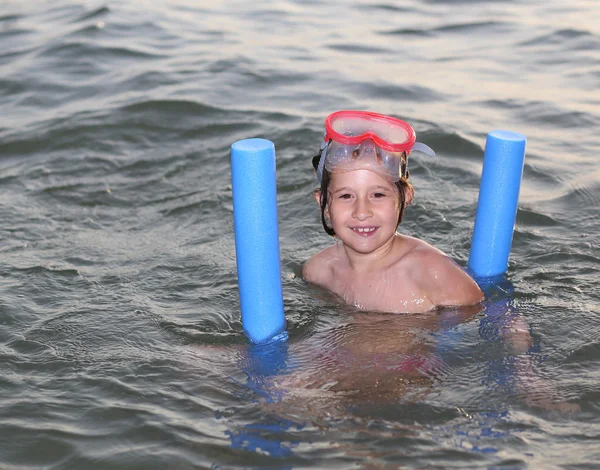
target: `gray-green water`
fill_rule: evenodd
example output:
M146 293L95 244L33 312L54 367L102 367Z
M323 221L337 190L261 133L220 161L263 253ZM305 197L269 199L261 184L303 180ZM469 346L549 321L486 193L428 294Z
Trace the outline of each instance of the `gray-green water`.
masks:
M0 8L0 469L234 468L594 468L600 460L600 344L599 237L600 170L597 163L600 121L600 7L596 0L555 1L364 1L146 2L6 1ZM409 162L416 196L400 230L428 240L464 264L468 255L486 133L494 129L515 130L529 138L509 275L515 289L511 309L528 322L536 344L527 355L513 356L502 339L488 332L498 327L486 312L440 336L443 362L423 381L403 381L394 398L373 396L377 378L366 363L340 360L340 344L355 336L375 345L383 337L432 346L428 328L356 313L304 284L299 277L302 261L331 242L321 229L311 192L316 184L309 161L319 145L324 117L337 109L364 109L396 115L414 124L419 139L436 149L436 158L416 156ZM256 377L239 319L228 148L235 140L258 136L273 140L277 149L280 232L285 309L290 335L288 358L309 376ZM347 373L362 399L305 389L315 375ZM532 390L581 408L573 413L537 406L527 396ZM278 379L289 394L264 397Z

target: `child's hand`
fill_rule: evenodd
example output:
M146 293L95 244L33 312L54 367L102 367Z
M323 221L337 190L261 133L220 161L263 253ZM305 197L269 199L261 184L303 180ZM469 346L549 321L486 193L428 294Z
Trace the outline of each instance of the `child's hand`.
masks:
M504 334L505 342L510 345L513 354L518 355L524 354L528 352L533 345L533 339L528 331L520 328L512 328Z
M557 411L565 413L572 413L580 411L580 406L575 403L567 402L549 380L542 378L535 369L531 356L521 356L518 367L519 371L520 395L526 404L532 407L553 411Z
M552 411L558 411L564 413L572 413L579 412L581 409L580 405L564 401L557 401L547 398L533 395L535 396L529 396L525 398L525 402L530 406L547 410Z
M529 328L525 320L521 317L516 317L511 320L510 324L503 328L503 337L506 343L509 344L514 355L519 355L527 353L533 345L533 339L529 331Z

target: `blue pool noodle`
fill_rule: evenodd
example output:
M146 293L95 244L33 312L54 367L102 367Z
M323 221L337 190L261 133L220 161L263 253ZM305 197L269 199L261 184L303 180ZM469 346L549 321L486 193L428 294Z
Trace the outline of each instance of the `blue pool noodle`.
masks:
M499 276L507 271L508 263L517 211L517 207L524 162L526 143L526 136L515 132L496 130L488 134L486 143L481 181L468 267L476 278L485 278Z
M254 343L264 343L285 332L285 322L282 291L276 193L276 169L274 144L269 140L255 138L237 141L231 147L232 183L236 255L240 302L243 329L249 340Z

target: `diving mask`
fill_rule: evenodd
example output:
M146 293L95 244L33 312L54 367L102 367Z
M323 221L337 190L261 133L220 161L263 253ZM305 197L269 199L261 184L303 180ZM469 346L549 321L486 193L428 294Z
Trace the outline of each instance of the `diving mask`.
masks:
M402 120L376 113L357 111L340 111L330 114L325 121L325 135L321 148L320 159L317 169L318 181L322 181L323 167L330 172L341 172L359 169L369 169L394 182L407 176L407 162L408 156L412 150L419 151L431 156L435 155L434 151L426 145L416 141L416 136L412 127Z

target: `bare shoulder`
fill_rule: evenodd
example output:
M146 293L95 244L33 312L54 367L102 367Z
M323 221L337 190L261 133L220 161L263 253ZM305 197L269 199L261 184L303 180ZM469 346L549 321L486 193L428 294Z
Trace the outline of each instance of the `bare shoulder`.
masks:
M421 240L415 240L413 249L404 256L404 263L409 266L411 274L427 294L430 300L438 307L445 306L471 305L481 302L484 296L478 285L464 269L442 251Z
M311 257L303 266L302 275L304 280L310 283L323 286L327 286L332 275L332 264L337 259L336 250L336 245L324 249Z

